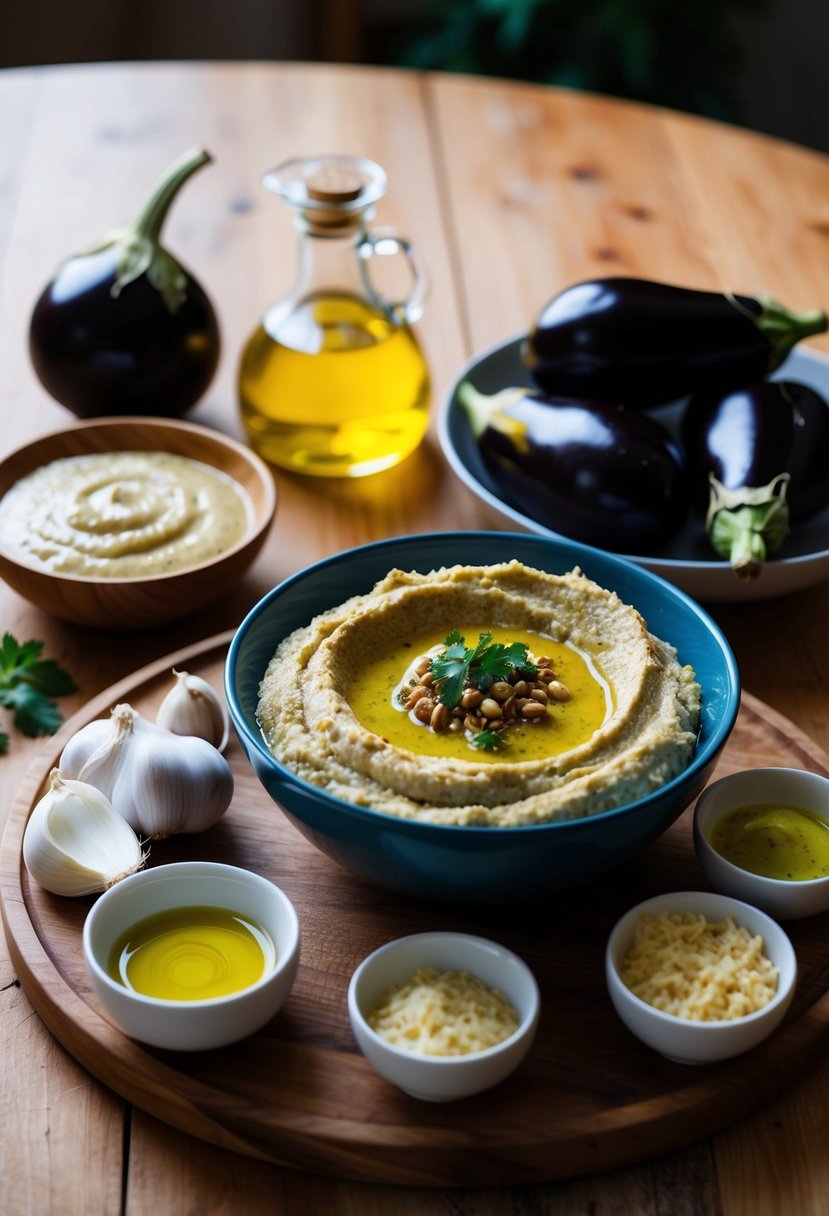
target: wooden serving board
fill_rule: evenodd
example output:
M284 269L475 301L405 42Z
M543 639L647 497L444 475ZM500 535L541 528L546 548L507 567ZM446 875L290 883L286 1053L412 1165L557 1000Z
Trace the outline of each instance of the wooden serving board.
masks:
M125 699L151 717L170 683L172 667L197 673L220 687L228 633L155 662L96 698L49 740L18 792L0 851L2 907L12 958L28 997L48 1027L74 1057L109 1087L160 1119L209 1142L276 1163L351 1178L415 1185L491 1185L574 1176L632 1162L685 1145L747 1115L780 1092L829 1041L829 914L788 925L800 963L796 995L784 1025L754 1052L716 1066L690 1067L668 1062L635 1040L616 1017L605 990L602 958L608 932L620 913L643 898L666 890L706 888L691 845L691 810L623 872L567 894L523 906L464 908L428 904L385 892L342 870L298 834L263 791L235 740L227 751L237 779L233 804L221 822L202 836L177 838L153 848L150 865L200 857L248 867L278 883L297 905L302 927L301 963L295 986L284 1010L255 1037L222 1050L187 1055L150 1049L127 1038L104 1019L86 980L80 932L92 899L65 899L45 893L30 880L21 862L21 840L29 812L45 790L46 780L71 733ZM410 1098L380 1078L355 1047L347 1018L346 993L351 971L368 952L394 937L441 926L490 936L518 952L534 971L542 992L542 1016L537 1041L520 1069L496 1089L459 1103L435 1106ZM748 695L716 775L751 766L778 765L829 773L829 759L792 724Z

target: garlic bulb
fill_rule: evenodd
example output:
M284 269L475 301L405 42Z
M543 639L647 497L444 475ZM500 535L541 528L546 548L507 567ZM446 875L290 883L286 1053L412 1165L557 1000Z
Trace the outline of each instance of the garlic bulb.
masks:
M224 702L209 683L201 677L174 670L175 684L162 701L156 716L156 725L176 734L204 738L220 751L226 746L229 728L227 711Z
M230 804L234 787L232 771L218 750L202 738L176 735L144 719L132 706L122 703L113 709L110 721L97 720L82 728L68 743L59 762L63 773L89 783L103 792L135 831L154 840L177 833L201 832L216 822Z
M78 896L102 891L142 867L145 857L137 836L102 793L91 785L65 778L57 768L50 773L50 788L34 808L26 826L23 841L23 859L28 872L46 890L59 895Z

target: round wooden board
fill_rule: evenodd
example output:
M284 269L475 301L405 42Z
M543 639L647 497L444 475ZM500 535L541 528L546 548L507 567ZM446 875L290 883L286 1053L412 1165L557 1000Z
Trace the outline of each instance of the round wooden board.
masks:
M92 900L54 897L33 884L21 864L21 841L27 817L71 733L125 699L151 717L170 683L171 667L201 674L219 689L229 633L178 652L134 674L95 699L48 741L18 792L0 850L3 913L12 958L27 995L50 1030L80 1063L125 1098L159 1118L206 1141L277 1163L350 1178L414 1185L492 1185L568 1177L629 1163L685 1145L745 1116L780 1092L826 1044L829 1030L829 914L788 925L800 963L797 992L786 1021L771 1039L747 1055L717 1066L694 1068L668 1062L637 1042L619 1022L605 994L602 954L609 929L624 909L656 892L704 887L691 842L690 810L634 863L599 884L525 906L464 908L419 903L373 887L336 866L296 832L265 794L234 739L227 752L237 778L234 800L224 819L202 837L181 837L153 848L150 864L202 857L250 867L278 883L294 901L302 923L302 953L297 983L284 1010L258 1035L222 1051L182 1054L151 1050L125 1037L104 1019L89 988L82 958L81 929ZM498 1088L461 1103L435 1106L410 1098L381 1079L359 1053L350 1033L345 1000L349 976L364 955L392 937L444 926L491 936L520 953L541 984L542 1016L537 1041L522 1067ZM716 775L755 765L782 765L829 773L829 759L792 724L751 696L745 696L737 724Z

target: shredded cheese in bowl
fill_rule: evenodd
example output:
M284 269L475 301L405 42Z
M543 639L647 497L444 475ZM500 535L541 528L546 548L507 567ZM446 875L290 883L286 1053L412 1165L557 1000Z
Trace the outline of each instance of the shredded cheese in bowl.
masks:
M490 988L466 971L441 973L431 968L419 968L405 983L391 987L367 1018L368 1025L389 1044L416 1053L432 1056L456 1056L485 1051L508 1038L518 1029L519 1019L515 1010L499 990Z
M619 967L620 978L635 995L655 1008L679 1018L701 1022L728 1021L749 1015L765 1007L777 993L778 972L765 953L762 937L751 933L729 916L722 922L709 922L704 915L688 912L651 916L643 913L637 926L632 946Z

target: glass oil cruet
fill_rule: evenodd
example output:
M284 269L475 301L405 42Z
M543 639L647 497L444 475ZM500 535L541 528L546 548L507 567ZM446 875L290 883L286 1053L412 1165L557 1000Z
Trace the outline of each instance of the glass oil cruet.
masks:
M428 422L429 378L425 360L410 326L421 314L425 283L413 256L412 244L389 229L370 233L366 226L386 188L386 175L376 163L360 157L330 156L287 161L264 176L263 183L293 210L299 237L299 264L296 282L288 295L268 309L243 351L239 373L240 413L251 445L266 461L307 475L356 478L389 468L408 456L422 440ZM413 279L409 296L394 303L376 291L372 277L377 258L401 254Z

